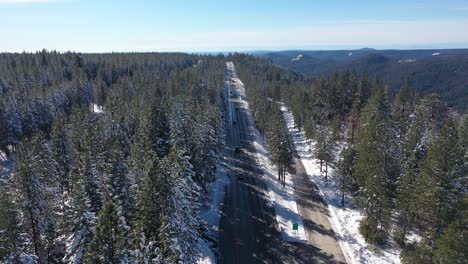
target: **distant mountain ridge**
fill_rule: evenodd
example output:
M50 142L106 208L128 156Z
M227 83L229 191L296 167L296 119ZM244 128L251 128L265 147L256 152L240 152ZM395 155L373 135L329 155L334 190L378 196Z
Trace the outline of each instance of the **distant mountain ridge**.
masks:
M265 57L271 59L273 63L301 74L308 77L328 76L337 71L354 70L361 76L366 71L370 78L381 80L395 90L399 89L406 79L421 94L437 93L452 107L462 112L466 111L468 107L468 49L435 49L413 50L377 50L369 48L354 50L314 51L294 50L258 53L257 56Z

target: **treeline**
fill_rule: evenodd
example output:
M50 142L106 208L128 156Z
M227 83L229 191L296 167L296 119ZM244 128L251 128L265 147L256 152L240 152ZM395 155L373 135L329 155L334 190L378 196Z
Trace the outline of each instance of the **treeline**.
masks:
M0 55L0 148L12 161L12 174L0 175L0 263L103 263L140 262L163 263L194 262L199 254L203 223L198 217L199 206L208 182L213 181L221 142L222 119L225 101L222 89L225 57L151 53L135 54L88 54L43 52Z
M265 61L244 56L239 56L244 74L243 79L248 80L249 73L260 76L260 81L250 83L246 89L260 98L268 98L267 103L282 100L292 112L299 128L304 130L307 137L314 142L313 154L325 168L325 180L327 180L327 166L335 167L334 175L338 180L343 206L347 204L346 197L351 197L354 203L359 206L364 215L360 225L360 231L368 243L380 245L392 236L403 249L401 256L403 263L465 263L468 258L468 195L468 115L460 115L450 109L435 95L420 96L406 82L392 99L389 95L387 87L377 80L369 80L365 74L360 79L354 72L348 71L317 79L302 79L292 74L268 65ZM276 110L270 111L267 107L259 108L260 102L254 102L254 106L260 109L259 115L267 115L257 120L260 128L263 119L273 123ZM409 239L409 233L418 235L420 239Z

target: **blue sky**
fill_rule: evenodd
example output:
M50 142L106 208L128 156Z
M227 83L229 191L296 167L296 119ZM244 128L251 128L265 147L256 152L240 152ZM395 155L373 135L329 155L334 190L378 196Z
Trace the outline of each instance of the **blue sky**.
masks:
M468 0L415 1L407 0L377 1L363 0L359 1L341 0L239 0L235 1L195 0L150 0L119 1L101 0L0 0L0 51L33 51L45 48L51 50L70 50L86 52L133 51L223 51L305 49L348 49L366 47L383 48L468 48Z

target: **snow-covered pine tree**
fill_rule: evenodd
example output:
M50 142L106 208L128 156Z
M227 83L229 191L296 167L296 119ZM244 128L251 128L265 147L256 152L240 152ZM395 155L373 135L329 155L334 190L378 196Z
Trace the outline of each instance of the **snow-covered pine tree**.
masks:
M429 147L427 157L421 165L421 176L419 179L416 190L425 199L419 199L421 210L419 210L419 216L426 227L426 232L428 239L432 240L445 229L460 209L463 201L463 196L466 191L466 187L462 183L464 177L466 177L466 165L464 162L464 151L459 143L456 125L453 118L449 117L441 131L439 136Z
M355 170L355 175L359 188L355 201L360 205L365 217L361 222L360 231L367 241L373 243L382 243L384 238L384 234L389 228L392 205L392 192L398 172L398 166L396 162L396 140L393 127L390 118L390 113L385 91L377 84L367 106L364 108L359 128L356 147L357 155Z
M148 153L152 158L144 167L144 176L143 181L138 193L137 198L136 228L134 234L133 257L138 261L146 260L144 261L159 263L162 255L158 247L168 247L168 245L161 245L160 235L160 231L162 224L162 213L168 194L169 182L161 168L160 162L155 153Z
M96 214L92 210L90 198L88 197L89 193L86 190L88 178L83 175L84 171L84 167L81 171L80 176L74 184L74 188L70 195L70 213L72 220L70 232L66 242L66 252L63 262L77 264L82 263L84 254L89 250L89 246L93 238L94 231L94 226L96 222Z
M126 222L130 224L134 212L133 203L134 197L130 194L131 180L129 177L128 168L128 163L127 159L130 151L130 142L124 120L118 122L113 120L110 125L105 134L106 139L105 140L107 147L106 159L107 168L106 173L108 177L108 190L110 197L114 200Z
M320 162L320 171L323 172L323 165L325 165L325 181L329 180L328 179L328 166L334 163L336 144L332 137L332 134L329 128L328 124L323 123L317 126L315 137L316 140L314 152L315 156Z
M408 229L415 225L423 224L422 220L418 217L424 209L420 206L421 200L425 200L424 196L416 191L421 183L420 181L421 173L421 163L426 159L428 146L437 138L442 127L442 120L447 117L447 110L437 97L432 96L428 96L420 100L422 101L415 106L415 110L411 116L409 126L406 130L406 135L400 135L399 143L402 152L401 167L401 172L397 189L396 204L396 208L400 213L398 218L399 222L399 228L396 236L398 243L403 243Z
M83 263L89 264L96 263L125 263L127 254L126 245L126 231L123 227L122 219L118 211L117 207L111 199L105 201L102 209L99 214L96 226L96 230L92 241L84 255Z
M169 155L163 164L163 170L167 173L165 177L168 177L170 184L166 204L170 206L164 208L162 219L163 223L160 231L170 245L168 249L162 248L164 255L168 262L176 262L181 261L184 263L194 263L199 253L199 244L201 243L200 226L201 222L199 218L199 198L201 190L199 186L193 179L194 176L193 167L190 163L187 156L183 155L183 152L174 146Z
M334 171L334 175L338 178L338 187L341 194L341 206L345 206L345 195L351 193L355 188L355 180L353 175L355 163L356 156L356 152L353 146L349 146L341 151L336 167Z
M28 233L31 239L32 250L37 257L39 262L59 261L63 255L63 246L56 232L57 208L59 206L58 197L57 174L56 163L42 133L38 133L32 139L21 144L19 148L17 167L18 168L17 183L17 187L20 194L20 200L23 206L24 224L28 228Z
M19 206L15 200L17 196L13 191L12 184L10 179L4 179L0 178L0 254L0 262L5 263L19 263L21 254L24 254L22 246L21 235L20 222L18 210Z
M403 139L410 125L410 116L413 112L415 104L415 92L410 86L409 82L405 80L405 82L398 92L393 103L392 116L394 120L397 127L398 134L400 139Z

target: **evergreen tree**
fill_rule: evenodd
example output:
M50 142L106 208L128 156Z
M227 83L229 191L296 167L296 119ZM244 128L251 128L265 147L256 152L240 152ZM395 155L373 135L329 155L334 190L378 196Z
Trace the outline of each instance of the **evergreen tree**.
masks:
M352 146L349 146L341 151L334 174L338 179L338 187L341 194L341 206L345 206L345 195L352 192L355 188L355 182L353 174L355 164L356 152Z
M434 263L465 263L468 259L468 254L466 250L468 246L468 198L465 197L460 211L456 218L450 223L445 231L437 238L436 243L437 247L434 253Z
M407 80L402 88L398 92L395 99L393 106L393 112L392 114L396 124L397 124L398 135L402 138L405 134L410 124L410 115L413 111L414 107L415 95Z
M401 167L401 173L397 190L396 206L400 213L398 218L399 222L399 229L397 233L397 239L399 243L403 243L408 229L415 225L420 225L422 220L419 216L424 208L420 206L422 200L425 200L425 196L421 193L417 193L421 183L421 165L427 157L428 146L436 139L442 126L439 120L445 118L447 111L436 97L428 96L416 105L414 113L412 115L411 122L401 145L402 152Z
M143 184L138 194L137 205L137 228L135 233L136 239L135 252L136 252L135 256L140 259L153 260L161 258L161 252L159 251L159 247L165 248L169 246L161 244L160 234L160 230L162 226L162 216L169 183L162 169L159 161L155 154L153 154L151 159L145 166Z
M394 186L398 167L396 163L395 140L387 102L384 90L377 87L364 110L361 119L356 147L357 155L355 170L356 179L360 188L357 194L356 201L362 208L365 218L361 223L360 231L367 241L374 243L382 243L382 232L385 232L389 228L392 205L392 193Z
M164 244L168 244L168 248L161 248L164 256L168 262L176 262L176 260L184 262L194 262L200 250L198 245L201 243L200 233L200 221L198 217L199 205L198 201L201 189L193 179L194 175L191 165L187 157L182 154L184 153L173 146L169 155L164 163L163 170L171 183L168 190L167 199L165 204L171 204L172 206L164 208L160 231L163 237L161 240Z
M439 137L430 145L427 157L421 165L421 176L417 185L415 192L423 198L419 199L421 209L418 215L426 227L428 240L432 240L446 228L460 208L463 192L461 183L466 171L465 164L463 160L463 152L458 140L457 129L453 119L449 118L442 129Z
M61 258L59 248L56 240L58 236L55 230L56 219L57 193L57 174L56 165L51 152L45 142L44 135L40 133L28 142L20 145L20 151L18 155L18 171L17 184L21 197L21 202L23 205L26 224L30 235L34 253L38 258L40 262L55 261Z
M16 196L14 192L12 192L11 183L4 179L0 179L0 253L0 262L5 263L19 263L19 258L22 252L22 248L20 236L21 231L20 226L20 220L18 212L18 206L14 200Z
M325 181L328 181L328 171L329 163L331 166L334 162L336 144L332 137L333 136L326 125L321 125L317 130L315 140L316 138L315 151L315 157L319 160L320 164L320 171L322 172L323 163L325 163Z
M122 224L121 218L118 213L118 208L111 200L107 200L99 214L96 226L96 230L92 241L87 252L84 257L84 263L120 263L125 260L126 253L124 248L125 246L125 231Z
M77 264L82 263L84 254L89 250L89 246L93 238L93 229L96 222L96 217L95 212L92 211L90 200L86 191L86 185L87 177L82 177L75 183L75 187L72 192L70 201L71 207L70 209L72 218L72 227L66 243L66 253L63 260L64 262Z

